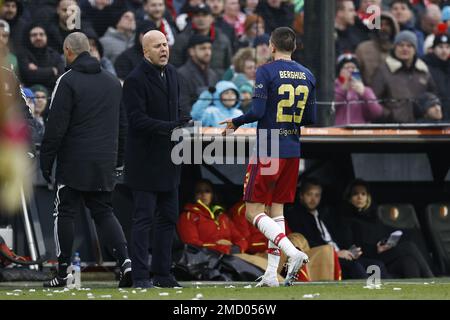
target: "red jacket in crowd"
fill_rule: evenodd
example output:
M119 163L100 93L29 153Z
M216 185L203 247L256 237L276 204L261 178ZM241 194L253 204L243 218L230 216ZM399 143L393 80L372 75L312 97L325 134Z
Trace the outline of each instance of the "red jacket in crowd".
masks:
M238 245L242 253L248 249L248 244L246 240L235 227L233 223L225 213L225 210L219 206L214 206L210 208L204 204L200 200L195 203L186 205L181 214L177 226L178 234L183 242L189 244L207 248L227 254L231 254L231 245Z

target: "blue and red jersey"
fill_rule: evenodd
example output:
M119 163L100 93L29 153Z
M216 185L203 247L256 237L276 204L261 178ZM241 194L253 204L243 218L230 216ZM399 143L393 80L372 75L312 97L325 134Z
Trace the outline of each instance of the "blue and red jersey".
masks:
M238 127L244 124L258 121L257 134L258 141L263 138L261 129L266 129L268 150L268 154L262 154L269 156L280 158L293 158L300 157L300 127L306 125L315 123L316 119L316 114L315 91L316 81L314 75L305 67L295 61L287 60L276 60L261 66L257 69L252 108L245 114L232 120L234 125ZM271 154L270 148L272 136L270 132L271 128L279 131L279 156ZM261 156L260 149L257 154Z

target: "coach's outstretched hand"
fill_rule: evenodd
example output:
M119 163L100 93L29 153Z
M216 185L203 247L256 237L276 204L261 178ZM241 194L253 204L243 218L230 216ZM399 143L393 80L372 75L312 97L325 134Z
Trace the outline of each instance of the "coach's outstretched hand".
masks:
M222 131L222 136L226 136L227 134L232 133L238 128L233 124L232 119L228 119L219 123L220 125L225 124L226 124L226 126L223 132Z

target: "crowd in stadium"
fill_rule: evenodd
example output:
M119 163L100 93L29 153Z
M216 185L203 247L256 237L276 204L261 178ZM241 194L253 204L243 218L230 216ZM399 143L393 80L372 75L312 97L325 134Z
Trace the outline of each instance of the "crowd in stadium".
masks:
M170 61L177 69L180 81L182 108L205 126L220 126L218 122L244 114L251 107L256 68L270 60L269 35L278 26L291 26L298 35L298 47L294 57L302 64L302 38L304 34L304 0L296 0L30 0L4 0L0 10L0 54L4 57L2 66L13 71L21 82L29 105L40 128L38 142L42 139L52 93L58 79L65 71L63 41L73 30L70 26L74 4L81 10L79 29L89 37L91 55L100 61L101 66L123 82L143 58L142 37L150 30L158 30L165 34L170 48ZM335 125L373 123L437 123L450 121L450 0L336 0L335 29L336 70L335 89ZM376 219L368 184L358 180L348 187L341 220L318 211L322 186L316 181L303 182L296 206L286 213L288 235L302 233L309 243L305 248L303 239L296 239L312 259L299 275L300 280L355 278L367 278L366 267L374 264L380 267L383 277L433 277L427 256L414 241L404 241L401 248L378 242L394 230L387 230ZM177 225L178 233L183 242L227 253L265 254L268 240L246 220L242 201L227 211L215 199L213 185L208 181L201 181L195 186L195 199L184 207ZM371 30L368 26L372 21L371 4L381 7L380 28Z
M75 3L81 10L79 28L90 38L91 54L101 61L101 66L123 81L142 58L141 37L149 30L158 29L166 35L171 50L170 62L177 67L182 82L181 93L183 108L205 126L217 126L220 119L236 116L250 108L256 68L270 59L269 34L278 26L292 26L297 33L299 45L295 57L303 64L301 38L304 34L304 1L260 0L239 1L235 0L165 0L39 0L33 1L5 0L0 11L1 54L5 57L4 66L14 71L22 83L36 118L43 127L53 87L64 70L62 51L63 40L72 30L69 21ZM336 2L335 28L336 49L335 114L335 125L353 123L395 123L444 122L450 120L449 79L450 71L449 54L450 3L444 0L345 0ZM370 5L378 5L381 9L379 28L371 29L367 25L373 22ZM223 99L225 92L231 96Z

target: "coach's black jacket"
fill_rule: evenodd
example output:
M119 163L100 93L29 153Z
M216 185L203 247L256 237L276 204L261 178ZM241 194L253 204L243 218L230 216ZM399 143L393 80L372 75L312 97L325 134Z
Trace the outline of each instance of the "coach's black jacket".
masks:
M179 90L176 68L171 65L165 66L165 85L160 75L162 70L143 59L139 65L135 68L125 80L123 90L123 103L126 108L128 119L128 131L125 155L125 180L128 186L135 190L153 192L170 191L178 187L180 178L180 166L172 163L171 156L171 151L174 145L171 141L171 131L180 123Z
M99 62L88 53L84 51L70 66L70 70L63 74L57 82L51 104L44 137L41 148L41 169L45 177L51 170L55 157L57 158L56 181L80 191L112 191L114 187L114 173L116 166L120 166L123 152L123 141L126 130L126 115L121 110L121 101L122 91L120 83L112 74L101 69Z

